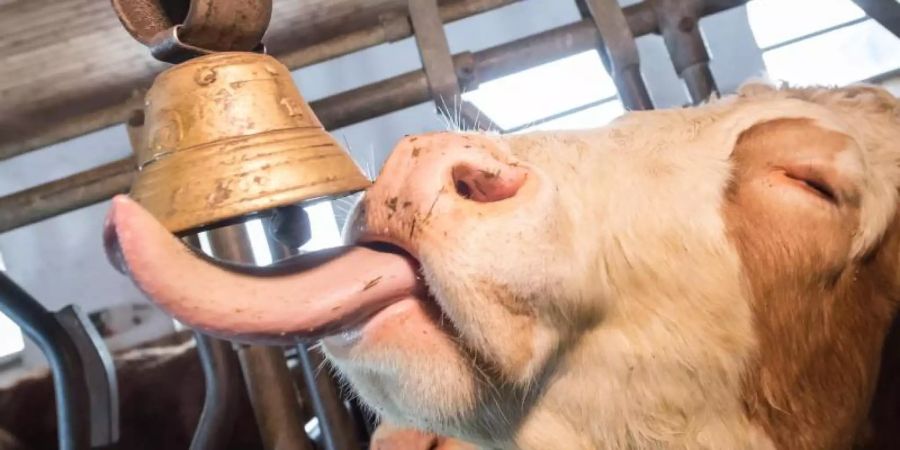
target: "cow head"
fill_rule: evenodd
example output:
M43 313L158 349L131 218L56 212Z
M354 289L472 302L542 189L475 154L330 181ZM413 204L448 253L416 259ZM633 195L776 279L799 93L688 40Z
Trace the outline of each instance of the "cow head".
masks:
M895 309L898 287L897 188L900 182L900 108L893 97L877 88L781 89L752 84L736 95L696 108L629 113L601 129L499 136L474 133L438 133L407 137L399 143L361 207L355 232L361 247L306 273L263 279L229 273L192 257L134 202L118 197L111 212L107 237L116 259L150 297L183 321L213 333L251 341L323 336L326 353L372 409L392 423L455 436L485 446L527 448L820 448L848 445L865 418L878 370L879 353Z

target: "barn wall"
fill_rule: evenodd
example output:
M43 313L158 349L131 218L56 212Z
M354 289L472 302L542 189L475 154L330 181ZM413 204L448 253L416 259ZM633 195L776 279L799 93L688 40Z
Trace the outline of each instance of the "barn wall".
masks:
M52 310L74 301L90 312L110 305L145 301L128 280L111 269L102 253L100 231L108 201L0 235L0 250L7 264L9 275ZM84 170L126 156L130 151L125 130L119 125L3 162L0 166L0 196ZM447 26L452 51L481 49L579 20L573 1L529 0ZM420 67L414 41L407 39L396 43L383 45L294 72L294 77L309 101ZM742 80L762 73L763 64L741 7L704 20L702 24L714 60L711 68L724 91L732 91ZM424 104L338 130L336 134L349 148L361 165L377 171L395 142L404 134L444 129L443 123L434 113L432 104ZM661 39L657 36L644 36L638 42L650 91L661 107L686 104L687 97L673 71ZM42 357L29 342L24 357L25 367L44 365ZM147 330L142 336L151 336L167 325L163 323ZM0 382L11 373L0 374Z

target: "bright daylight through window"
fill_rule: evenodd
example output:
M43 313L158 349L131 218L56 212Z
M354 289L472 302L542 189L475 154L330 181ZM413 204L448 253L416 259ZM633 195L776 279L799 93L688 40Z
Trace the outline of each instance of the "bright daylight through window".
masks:
M851 0L751 0L746 7L752 32L760 48L770 78L798 85L841 85L861 81L880 81L897 76L900 65L900 42L887 30L870 18ZM613 83L603 66L596 51L588 51L483 84L464 96L508 133L544 129L573 129L601 126L623 113L623 107L617 99ZM645 67L658 61L648 61Z
M841 85L863 81L877 81L895 76L900 64L900 40L867 15L851 0L753 0L747 4L748 16L755 39L763 52L763 56L770 78L800 85L818 84Z
M592 50L565 58L489 82L482 83L477 90L465 94L464 99L470 101L507 132L514 132L541 129L565 129L594 127L603 125L624 112L621 103L617 100L614 84L605 70L597 52Z
M24 341L22 333L19 327L10 319L5 315L0 312L0 361L1 361L12 355L16 354L24 350ZM6 269L1 253L0 256L0 271L5 271Z

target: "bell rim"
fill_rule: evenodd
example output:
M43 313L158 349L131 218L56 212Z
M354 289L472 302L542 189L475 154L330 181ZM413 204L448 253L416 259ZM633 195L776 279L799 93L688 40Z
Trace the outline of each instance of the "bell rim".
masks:
M221 143L211 143L192 147L170 153L165 157L144 165L136 174L129 195L143 206L174 234L208 226L229 219L315 199L348 195L364 190L372 184L349 153L343 149L331 135L321 129L304 127L272 131L235 140L235 148L222 150ZM185 186L179 185L178 180L193 180L204 188L187 194L189 198L201 195L212 195L211 185L222 179L246 183L265 173L268 167L252 170L254 164L266 165L267 154L258 158L261 148L289 147L296 141L302 141L309 138L305 145L283 151L294 157L292 161L283 164L280 179L292 178L291 170L296 171L296 178L300 179L311 173L316 173L319 178L305 184L297 183L288 186L280 185L274 191L247 189L248 198L222 205L211 205L198 200L178 202L177 197ZM240 162L233 169L251 168L233 176L209 177L203 166L212 171L230 158ZM311 167L310 159L320 166ZM205 174L195 178L191 174Z

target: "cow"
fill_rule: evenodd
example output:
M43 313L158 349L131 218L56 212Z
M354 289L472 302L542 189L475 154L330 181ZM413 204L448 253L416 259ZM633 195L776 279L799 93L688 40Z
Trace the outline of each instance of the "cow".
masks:
M900 183L900 103L883 89L863 84L840 88L774 86L752 82L730 95L690 108L628 112L602 128L500 135L466 131L438 132L402 138L361 203L347 235L354 244L311 270L269 277L235 273L190 253L138 204L125 196L115 197L103 232L110 260L159 306L190 326L237 341L276 343L321 339L328 357L369 407L390 426L439 434L488 449L835 449L875 444L877 423L892 413L874 414L875 391L894 392L879 372L900 295L900 231L897 206Z

